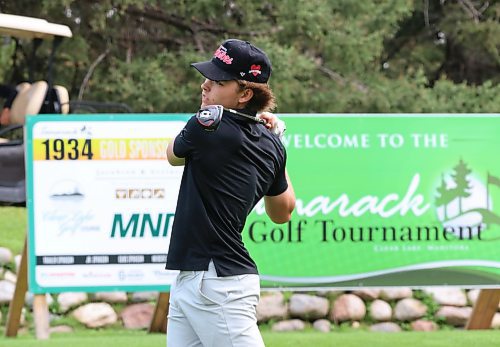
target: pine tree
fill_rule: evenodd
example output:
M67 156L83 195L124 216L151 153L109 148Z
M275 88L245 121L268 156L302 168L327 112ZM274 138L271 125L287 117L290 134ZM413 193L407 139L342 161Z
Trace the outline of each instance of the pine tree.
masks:
M455 195L452 189L448 189L447 186L443 173L441 181L441 184L436 190L438 194L435 199L436 207L438 207L443 206L444 210L444 219L446 220L448 219L447 210L447 206L455 197Z
M466 178L471 172L466 163L465 164L461 158L459 162L454 168L454 174L451 175L456 185L454 192L455 196L459 198L459 209L460 215L462 212L462 198L468 198L471 194L469 190L471 189L470 181Z

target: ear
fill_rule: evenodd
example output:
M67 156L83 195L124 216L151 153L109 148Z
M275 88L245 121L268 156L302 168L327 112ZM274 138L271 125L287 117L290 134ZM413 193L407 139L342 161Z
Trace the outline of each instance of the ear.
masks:
M254 94L253 90L249 88L246 88L242 93L239 98L238 101L241 105L250 101Z

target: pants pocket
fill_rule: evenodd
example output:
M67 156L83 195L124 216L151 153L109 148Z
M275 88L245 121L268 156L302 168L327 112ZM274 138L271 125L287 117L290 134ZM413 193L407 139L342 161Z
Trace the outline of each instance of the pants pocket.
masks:
M227 281L221 281L215 278L211 278L207 279L203 277L200 282L199 288L199 292L202 302L207 305L223 305L227 301L229 294L228 285Z

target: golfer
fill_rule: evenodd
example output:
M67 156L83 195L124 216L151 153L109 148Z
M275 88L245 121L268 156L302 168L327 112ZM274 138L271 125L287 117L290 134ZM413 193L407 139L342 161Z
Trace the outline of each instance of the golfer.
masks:
M201 85L201 108L208 108L212 105L220 105L222 116L215 119L217 126L207 121L208 113L204 110L191 118L184 128L168 146L167 155L170 165L184 165L166 268L181 271L171 289L167 336L167 347L209 346L218 347L241 347L264 346L257 324L256 307L261 293L257 267L244 245L241 234L247 217L258 201L264 198L266 212L274 223L284 223L290 220L295 204L295 195L285 168L286 152L278 136L272 130L252 119L259 112L272 110L275 106L273 94L267 83L271 74L271 64L265 53L248 42L231 39L220 44L210 61L191 64L206 78ZM265 113L263 117L269 122L268 127L274 128L278 120L273 114ZM239 112L251 117L242 117Z

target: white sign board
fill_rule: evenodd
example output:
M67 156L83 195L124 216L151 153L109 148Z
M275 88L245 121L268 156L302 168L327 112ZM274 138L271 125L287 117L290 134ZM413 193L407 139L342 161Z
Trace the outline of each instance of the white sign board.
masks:
M166 148L169 141L184 127L189 115L101 115L41 116L29 117L27 124L27 182L29 221L29 284L31 292L94 291L119 290L133 291L146 290L167 290L177 272L164 270L183 167L171 167L166 160Z

